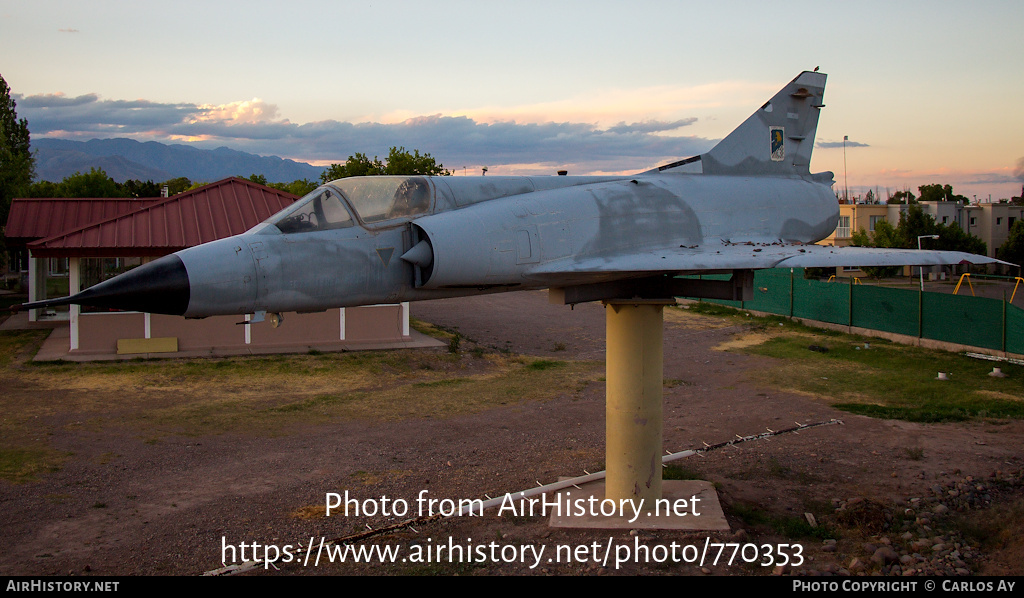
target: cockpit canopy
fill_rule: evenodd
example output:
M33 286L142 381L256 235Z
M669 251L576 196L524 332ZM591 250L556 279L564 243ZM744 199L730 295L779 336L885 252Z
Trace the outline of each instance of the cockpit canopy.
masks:
M431 208L434 190L426 178L417 176L372 176L339 179L320 187L269 219L269 223L275 225L283 234L344 228L353 226L353 214L363 223L369 225L407 218L428 212Z

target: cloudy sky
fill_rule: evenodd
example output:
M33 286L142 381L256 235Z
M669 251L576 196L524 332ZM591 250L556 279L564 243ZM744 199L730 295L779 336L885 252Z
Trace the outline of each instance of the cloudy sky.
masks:
M849 136L845 167L851 189L900 189L947 182L962 194L999 198L1020 194L1024 139L1024 3L1019 0L808 2L556 1L481 2L457 1L159 1L0 0L0 68L34 137L124 137L236 149L323 164L342 161L354 152L384 156L392 144L429 153L459 174L488 166L491 174L548 174L564 167L574 174L638 171L707 150L802 70L819 67L830 76L811 170L834 170L839 188L844 184L843 136Z

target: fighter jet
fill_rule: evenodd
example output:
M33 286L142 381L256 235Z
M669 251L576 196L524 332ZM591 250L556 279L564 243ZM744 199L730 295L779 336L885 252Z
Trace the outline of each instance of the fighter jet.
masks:
M228 314L253 314L256 322L269 313L276 322L282 313L531 289L550 288L552 300L567 303L621 298L691 296L733 299L751 298L753 270L767 268L993 263L998 260L957 252L839 248L814 244L835 230L839 213L832 172L810 174L809 166L826 82L825 73L802 72L708 152L642 173L621 176L451 177L401 176L352 177L329 182L245 233L186 249L146 264L69 297L24 304L25 309L73 303L195 318ZM733 273L730 281L693 280L684 274Z

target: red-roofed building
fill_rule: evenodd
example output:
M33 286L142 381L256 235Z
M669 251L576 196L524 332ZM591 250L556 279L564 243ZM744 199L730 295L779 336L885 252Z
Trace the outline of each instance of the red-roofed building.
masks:
M229 178L155 202L126 213L116 215L99 222L91 222L27 244L29 249L37 257L116 257L139 256L158 257L192 246L242 233L293 203L297 196L238 178Z
M22 247L31 242L57 235L85 224L90 224L130 212L163 200L158 198L20 198L13 201L5 231L8 246Z
M29 301L46 298L48 268L41 260L67 260L67 292L75 293L137 265L185 248L242 233L293 203L298 197L240 178L230 178L167 198L135 199L14 199L6 228L10 246L24 245L29 253ZM141 353L177 351L194 353L216 349L271 352L274 348L328 346L334 343L371 342L401 342L409 339L408 305L327 310L321 313L289 315L287 324L275 329L267 323L238 326L241 316L227 316L190 320L178 316L104 311L88 313L73 304L66 315L30 313L31 321L48 317L67 318L71 326L70 353Z
M46 298L48 287L50 296L62 296L68 292L68 258L62 255L45 259L38 255L28 256L27 245L83 226L132 212L138 209L160 202L162 198L18 198L12 201L5 230L7 248L11 251L15 270L27 271L30 300ZM29 318L35 322L38 315L34 309ZM129 265L139 265L140 260L132 260Z

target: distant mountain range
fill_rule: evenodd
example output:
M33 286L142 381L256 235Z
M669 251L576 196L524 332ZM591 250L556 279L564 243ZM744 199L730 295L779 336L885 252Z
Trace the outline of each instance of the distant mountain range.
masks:
M123 182L130 179L159 182L178 177L186 177L194 182L211 182L232 176L264 175L269 182L289 182L300 179L317 180L325 168L273 156L265 157L221 147L213 150L205 150L183 145L168 145L156 142L140 142L125 138L78 141L42 138L32 140L32 149L36 156L36 180L60 181L76 172L87 172L92 168L102 168L114 181Z

